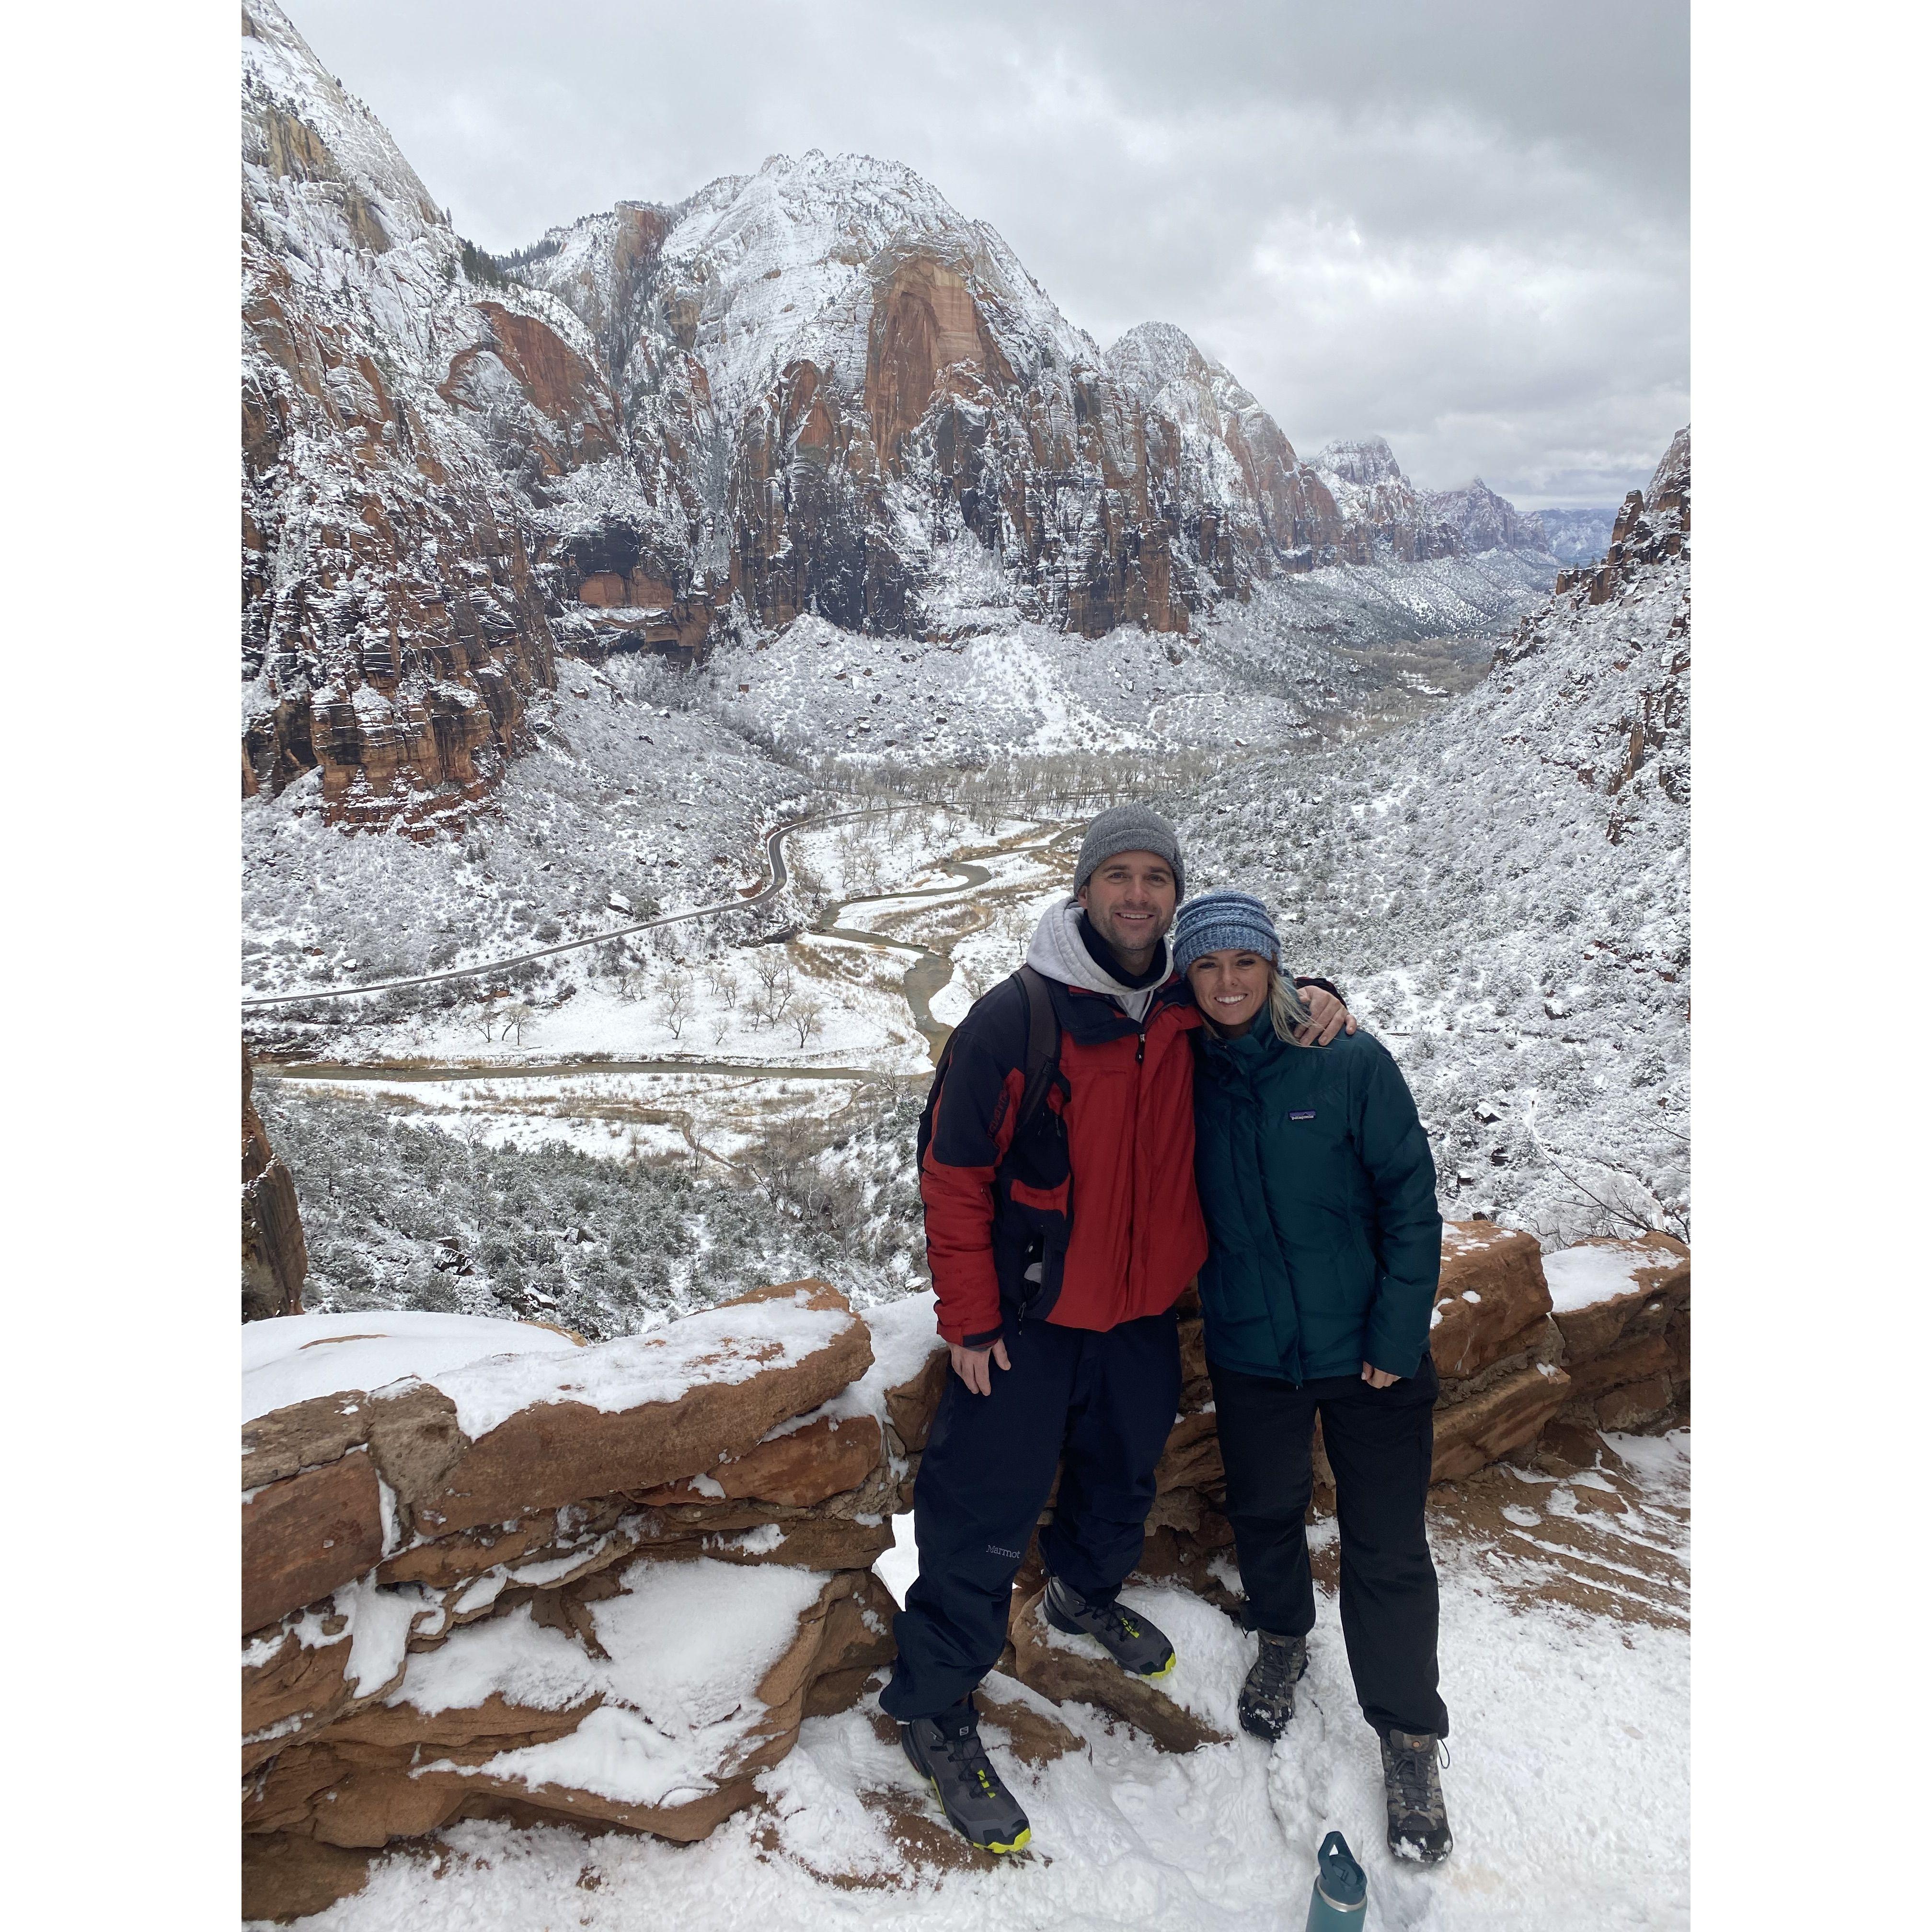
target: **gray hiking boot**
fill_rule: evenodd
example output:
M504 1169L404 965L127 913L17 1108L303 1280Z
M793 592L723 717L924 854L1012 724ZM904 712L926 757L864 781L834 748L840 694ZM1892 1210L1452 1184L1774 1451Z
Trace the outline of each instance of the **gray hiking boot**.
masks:
M969 1699L934 1717L900 1722L900 1737L907 1758L930 1783L950 1822L974 1845L996 1853L1018 1852L1030 1842L1029 1820L992 1767L979 1737L977 1712Z
M1272 1742L1282 1737L1294 1712L1294 1684L1306 1671L1306 1641L1302 1637L1287 1637L1261 1631L1258 1656L1246 1678L1239 1700L1238 1718L1242 1728L1253 1735Z
M1155 1681L1166 1677L1173 1669L1176 1660L1173 1646L1166 1635L1149 1621L1126 1611L1116 1602L1088 1600L1059 1578L1048 1581L1044 1595L1044 1611L1049 1625L1065 1634L1086 1635L1097 1640L1122 1667L1133 1674Z
M1381 1735L1390 1850L1398 1857L1432 1865L1447 1858L1454 1847L1439 1776L1437 1737L1430 1733L1412 1734L1392 1730Z

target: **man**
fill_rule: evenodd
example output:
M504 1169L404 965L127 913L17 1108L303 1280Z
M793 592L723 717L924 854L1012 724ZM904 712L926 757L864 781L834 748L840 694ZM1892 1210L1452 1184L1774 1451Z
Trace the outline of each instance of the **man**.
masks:
M1195 1186L1191 1031L1200 1017L1172 962L1167 934L1185 882L1174 828L1147 808L1123 805L1095 818L1079 850L1072 896L1045 914L1027 955L1051 1010L1054 1052L1028 1090L1029 1050L1040 1038L1028 988L1016 976L978 1000L952 1038L921 1125L921 1180L928 1258L952 1369L922 1456L914 1502L920 1574L894 1625L899 1658L880 1703L898 1721L907 1756L932 1783L950 1821L974 1844L1000 1852L1023 1848L1030 1827L980 1746L971 1694L1004 1647L1012 1582L1059 1467L1054 1519L1041 1534L1048 1621L1058 1630L1094 1638L1126 1670L1158 1678L1173 1667L1174 1650L1162 1632L1118 1605L1117 1592L1139 1559L1157 1465L1178 1406L1180 1375L1174 1303L1205 1259L1208 1243ZM1328 988L1311 993L1311 1037L1326 1043L1348 1018Z

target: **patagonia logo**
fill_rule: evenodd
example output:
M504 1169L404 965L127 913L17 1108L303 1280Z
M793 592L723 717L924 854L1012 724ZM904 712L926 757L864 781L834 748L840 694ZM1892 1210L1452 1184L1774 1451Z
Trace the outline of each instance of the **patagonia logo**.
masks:
M1291 1121L1312 1120L1316 1117L1315 1110L1291 1111L1288 1117Z
M988 1553L1005 1558L1018 1561L1022 1558L1023 1553L1022 1550L1006 1549L998 1546L989 1544L986 1546Z

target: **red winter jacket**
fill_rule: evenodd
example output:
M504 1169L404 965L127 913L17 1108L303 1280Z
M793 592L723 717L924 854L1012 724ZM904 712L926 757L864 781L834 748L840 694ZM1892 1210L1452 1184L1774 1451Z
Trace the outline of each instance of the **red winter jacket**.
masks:
M938 1300L939 1331L947 1341L985 1347L1000 1332L1002 1300L1028 1318L1097 1330L1168 1310L1201 1267L1209 1247L1195 1182L1192 1054L1186 1034L1201 1023L1184 980L1175 974L1155 992L1144 1024L1132 1021L1111 996L1049 980L1060 1034L1058 1065L1044 1105L1016 1145L1013 1123L1024 1084L1028 1036L1028 1003L1017 980L1004 982L976 1004L954 1035L950 1060L932 1098L920 1178L929 1264Z

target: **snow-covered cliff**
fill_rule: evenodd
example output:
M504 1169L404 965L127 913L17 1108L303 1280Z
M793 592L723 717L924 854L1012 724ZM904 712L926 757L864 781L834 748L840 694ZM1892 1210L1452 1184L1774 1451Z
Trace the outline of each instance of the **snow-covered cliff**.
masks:
M1689 434L1684 430L1620 518L1610 561L1576 577L1522 620L1483 682L1408 728L1324 758L1278 753L1224 777L1186 826L1192 877L1260 892L1283 910L1296 963L1339 974L1353 1004L1399 1054L1432 1132L1446 1202L1560 1238L1654 1224L1684 1232L1688 1188Z
M554 686L556 654L649 647L691 662L721 642L760 639L808 613L846 630L945 641L1025 624L1095 637L1124 626L1196 634L1216 608L1334 566L1457 560L1521 536L1508 506L1415 492L1382 444L1376 477L1340 459L1318 472L1240 383L1171 326L1144 323L1102 354L986 224L966 218L910 169L863 155L776 156L670 207L626 201L496 261L462 241L379 122L323 70L274 0L251 0L244 15L244 787L275 792L319 768L324 812L338 823L415 822L482 795L526 742L530 694Z

